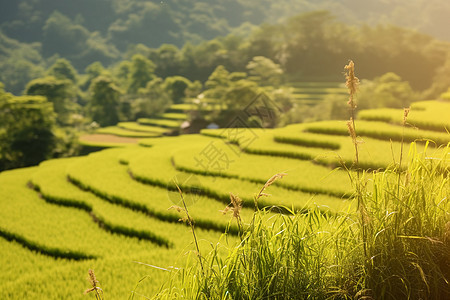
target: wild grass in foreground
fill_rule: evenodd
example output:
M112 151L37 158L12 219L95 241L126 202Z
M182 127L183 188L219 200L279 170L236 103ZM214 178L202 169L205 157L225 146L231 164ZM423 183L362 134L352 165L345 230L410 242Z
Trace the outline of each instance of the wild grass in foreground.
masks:
M203 271L197 266L182 269L173 276L172 280L154 299L450 299L450 207L449 203L450 191L448 148L444 157L434 158L416 152L414 143L410 151L407 170L402 173L400 183L397 182L397 169L391 168L373 175L373 190L363 190L362 195L365 207L362 224L359 213L350 212L342 215L327 215L317 210L312 210L305 214L277 215L267 220L265 212L259 210L245 227L240 244L229 248L229 254L224 258L220 257L215 249L203 258Z

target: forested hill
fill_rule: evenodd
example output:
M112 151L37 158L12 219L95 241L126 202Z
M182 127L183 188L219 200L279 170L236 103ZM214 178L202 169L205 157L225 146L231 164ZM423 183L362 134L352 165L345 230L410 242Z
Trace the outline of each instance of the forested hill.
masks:
M162 77L177 74L204 81L217 65L222 64L232 71L242 71L249 60L256 55L266 56L281 64L289 75L301 71L302 75L308 74L314 80L327 80L323 75L338 74L343 61L352 58L360 62L360 66L371 72L361 75L370 78L393 70L420 89L428 88L435 75L437 66L443 66L449 45L438 44L437 39L450 41L449 21L450 5L449 0L411 0L407 1L383 0L278 0L74 0L0 0L0 81L4 83L7 90L17 94L22 92L27 82L43 75L45 70L60 57L66 58L81 74L91 63L98 62L107 67L139 53L149 57L157 66L156 73ZM321 9L326 9L331 14L294 20L288 18ZM434 39L391 27L379 28L376 24L393 24L431 35ZM231 33L235 34L235 38L219 39ZM148 48L160 48L158 52L149 53ZM274 24L260 29L254 29L263 24ZM357 25L362 30L353 30L352 25ZM417 69L423 73L416 76ZM330 21L332 15L336 22Z
M446 0L430 0L388 1L376 0L372 1L350 0L216 0L54 0L0 0L0 27L8 36L23 42L43 42L45 54L60 53L62 49L58 49L58 42L66 42L73 38L83 38L84 36L113 45L120 50L125 50L128 43L142 43L151 47L157 47L163 43L170 43L180 46L189 40L210 39L227 33L246 22L253 24L268 23L277 23L290 16L314 10L326 9L343 21L358 23L362 21L371 25L382 22L416 29L440 39L450 40L449 22L450 2ZM63 33L72 26L77 27L77 32L63 38ZM60 36L54 31L59 29Z

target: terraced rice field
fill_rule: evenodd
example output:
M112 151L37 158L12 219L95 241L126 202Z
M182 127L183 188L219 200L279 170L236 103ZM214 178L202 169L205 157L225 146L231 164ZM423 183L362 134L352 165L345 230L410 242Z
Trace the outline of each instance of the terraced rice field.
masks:
M179 128L180 124L181 124L180 121L176 120L162 119L157 119L141 118L143 119L138 119L138 123L143 125L158 126L164 128Z
M177 131L182 121L188 117L182 113L165 113L160 118L148 119L141 119L136 122L120 122L115 126L110 126L98 129L92 134L86 134L80 137L79 142L86 147L95 147L104 148L115 147L119 144L137 143L137 139L142 138L151 138L160 137L171 133Z
M345 95L348 93L346 88L341 83L335 82L294 82L287 85L293 89L294 103L304 105L315 105L319 103L327 96L331 94Z
M448 101L423 101L414 103L411 106L411 112L408 118L408 123L412 126L422 129L445 132L449 132L450 128L450 111L448 107ZM399 124L402 122L396 118L397 110L393 109L378 109L374 110L368 110L359 113L358 117L364 120L389 122L390 123Z
M229 202L230 192L243 199L242 219L248 223L254 208L254 197L270 177L277 173L286 173L284 177L264 191L272 195L261 198L258 203L259 207L287 208L300 211L318 206L321 211L334 214L354 208L350 199L352 191L346 170L334 168L343 162L349 165L353 162L353 146L347 134L346 122L331 121L326 122L293 125L273 130L252 128L205 130L199 135L185 135L176 137L142 138L138 142L80 157L46 161L39 166L0 173L0 299L86 299L82 292L90 286L85 279L89 268L94 269L107 299L125 299L134 290L137 295L152 296L166 279L173 267L182 266L196 255L190 228L178 220L184 216L171 206L182 206L174 181L179 184L195 224L201 252L205 252L220 241L225 253L227 246L237 242L237 226L230 216L221 212ZM380 121L357 120L356 127L361 143L361 166L368 169L384 168L388 163L398 162L401 137L407 142L432 138L438 146L450 143L450 135L436 127L424 126L424 131L417 122L414 128L403 128L395 124L404 116L400 109L391 114L392 124ZM419 103L412 108L411 116L435 110L450 112L450 102L433 102ZM143 133L152 133L150 126L134 123L120 123L117 128ZM435 123L445 126L447 118L434 118ZM164 270L151 267L135 262L140 262L166 269ZM229 233L226 238L220 236L226 229ZM425 143L421 143L418 150L424 151ZM144 279L135 290L136 283L146 275ZM360 112L361 117L374 112Z

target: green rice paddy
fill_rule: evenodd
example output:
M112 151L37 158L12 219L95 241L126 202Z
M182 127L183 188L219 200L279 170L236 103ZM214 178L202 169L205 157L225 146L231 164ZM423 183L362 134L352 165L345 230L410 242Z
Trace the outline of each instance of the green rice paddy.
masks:
M148 275L138 286L136 293L151 297L165 280L174 267L183 266L196 255L190 228L178 220L185 216L172 206L183 206L174 181L180 185L189 212L194 220L201 251L206 252L220 241L221 246L232 245L238 240L236 224L232 217L221 212L230 201L230 192L243 200L242 217L245 223L251 219L254 208L254 197L274 174L287 174L264 192L271 195L260 198L258 206L268 208L276 207L304 211L316 207L322 212L337 214L352 209L349 199L353 192L348 176L341 163L351 166L354 159L354 149L345 122L333 121L293 125L276 129L229 129L203 130L202 134L155 138L181 119L181 113L167 113L158 125L144 125L146 121L119 123L117 127L99 129L104 133L117 134L129 132L142 139L136 144L96 152L87 156L47 161L36 167L0 172L0 299L84 299L83 291L90 286L85 279L89 268L94 269L107 299L123 299L129 296L138 281ZM379 169L398 162L402 136L405 142L429 139L442 146L450 141L449 135L443 129L449 125L450 102L427 101L414 104L408 122L416 127L401 128L402 110L379 110L360 112L356 127L360 144L361 166L366 169ZM426 143L422 142L417 148L419 152L424 151ZM135 262L140 262L166 269L153 268ZM229 234L221 239L221 233L227 230ZM324 87L311 85L310 90ZM339 85L327 88L340 89Z

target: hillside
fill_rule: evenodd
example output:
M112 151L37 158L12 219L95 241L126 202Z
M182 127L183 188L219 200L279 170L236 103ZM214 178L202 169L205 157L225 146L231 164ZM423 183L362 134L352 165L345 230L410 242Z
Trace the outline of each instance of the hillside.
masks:
M402 3L394 1L375 1L369 5L356 0L322 1L287 0L274 2L265 0L201 1L185 0L151 1L136 0L94 1L58 1L26 0L14 1L2 0L0 16L0 78L9 92L19 95L30 80L44 75L46 69L61 57L69 60L80 74L85 72L87 67L96 62L108 68L138 53L147 56L157 65L156 74L161 77L180 75L204 82L217 65L224 65L231 71L243 71L247 63L255 56L265 56L281 64L289 76L309 81L333 81L338 78L328 74L339 74L340 65L335 64L353 58L365 70L361 77L370 79L389 71L395 72L412 84L415 89L423 90L430 86L438 68L445 64L450 37L447 29L450 25L446 16L450 13L450 4L444 0L425 1L417 0Z
M266 190L272 195L261 199L259 206L285 206L301 212L316 207L321 211L335 214L349 209L352 191L347 172L341 169L333 170L341 161L349 166L353 163L354 155L351 139L346 135L347 127L343 120L292 125L277 129L250 128L205 130L199 135L142 139L136 144L100 151L86 156L45 161L36 167L0 172L0 249L1 265L0 298L5 299L83 299L82 291L90 287L84 279L89 268L93 268L108 299L126 298L137 282L146 275L135 291L136 295L153 295L169 275L163 270L136 263L140 262L166 269L184 265L188 253L195 253L189 228L178 221L182 216L172 206L181 204L173 182L177 181L184 192L189 211L195 221L201 251L208 251L219 239L221 233L229 227L228 243L232 245L236 239L237 228L231 217L220 213L230 201L229 192L239 195L243 199L242 219L249 220L253 212L253 197L270 177L277 173L288 174ZM446 145L450 139L444 128L448 128L450 103L441 101L417 102L410 114L412 127L403 128L395 124L404 115L402 110L392 111L392 117L370 121L369 114L376 115L376 110L360 113L362 119L356 122L361 142L361 166L368 170L383 168L394 161L398 163L402 136L405 142L427 139L435 141L437 145ZM429 147L430 155L439 155L440 150ZM417 152L424 152L425 144L419 142ZM433 126L421 126L429 123L432 115Z
M81 32L93 33L97 32L109 42L120 50L125 50L127 44L143 43L148 46L157 48L164 43L174 44L180 47L187 41L193 41L201 39L211 39L221 35L226 35L243 24L279 23L289 17L305 12L326 9L344 21L355 24L362 22L373 25L383 22L416 29L440 39L450 40L450 34L446 29L449 23L446 17L450 12L450 6L447 1L441 0L426 1L416 0L401 3L393 1L376 1L369 4L353 0L288 1L248 0L219 1L167 0L163 1L125 0L106 1L102 0L73 2L66 0L39 1L25 0L15 1L1 0L0 5L2 9L0 16L0 27L9 36L22 42L39 42L46 39L50 24L58 12L73 21L73 26L78 26ZM47 48L58 47L49 40L50 44L43 47Z

